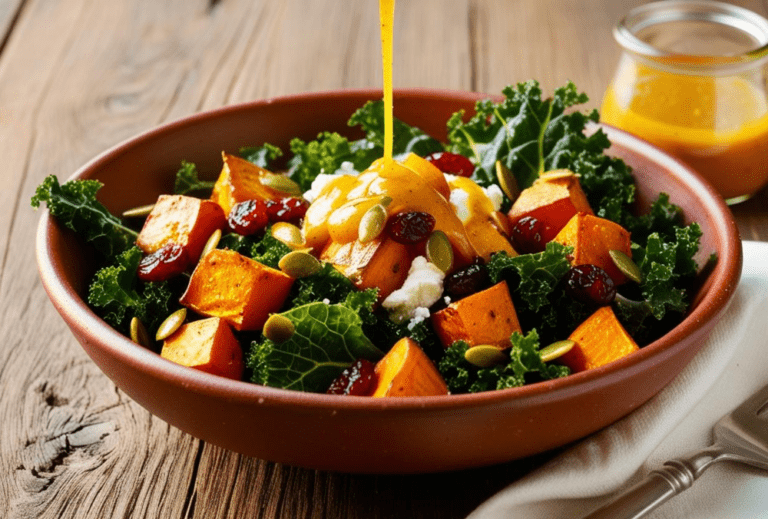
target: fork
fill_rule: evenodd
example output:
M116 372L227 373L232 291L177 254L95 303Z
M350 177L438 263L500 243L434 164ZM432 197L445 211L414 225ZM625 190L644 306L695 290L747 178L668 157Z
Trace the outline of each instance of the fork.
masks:
M757 392L729 414L720 419L714 427L714 442L712 446L666 462L662 468L653 471L637 484L618 495L611 501L582 519L638 519L688 488L715 462L726 461L733 461L768 470L768 385Z

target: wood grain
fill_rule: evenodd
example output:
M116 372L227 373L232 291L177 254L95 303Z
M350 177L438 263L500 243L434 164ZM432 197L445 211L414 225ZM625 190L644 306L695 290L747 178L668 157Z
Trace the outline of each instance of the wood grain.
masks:
M156 419L115 388L80 349L48 301L38 279L33 252L37 215L27 206L35 186L49 173L65 178L92 157L124 139L163 122L222 105L305 91L380 86L378 7L375 1L303 0L167 0L162 2L146 0L0 0L0 181L0 337L0 499L0 517L23 518L177 517L182 518L277 517L436 517L462 517L489 496L551 457L554 453L486 469L425 476L353 476L292 468L248 458L200 442ZM592 96L591 106L597 106L619 54L609 31L620 15L637 2L604 0L455 0L447 9L445 0L399 0L396 13L394 85L498 92L504 85L536 77L547 92L570 79ZM744 238L768 240L768 195L765 191L733 210ZM768 15L768 1L738 2Z

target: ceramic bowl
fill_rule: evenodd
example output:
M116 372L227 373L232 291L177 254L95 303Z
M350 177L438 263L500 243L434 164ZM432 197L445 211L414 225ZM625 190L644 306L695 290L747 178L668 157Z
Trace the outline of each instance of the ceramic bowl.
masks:
M379 399L313 394L270 388L222 378L177 365L135 344L100 320L84 303L87 284L94 271L85 247L74 235L60 227L44 212L37 235L37 254L42 280L51 300L89 356L118 387L156 416L200 439L243 454L277 462L323 470L371 473L407 473L445 471L500 463L552 449L589 435L633 411L663 388L691 360L726 307L739 279L742 257L737 228L728 209L711 186L691 170L654 147L626 133L605 126L613 144L609 152L629 162L637 178L641 211L661 191L683 208L687 219L699 222L703 231L700 263L713 251L721 258L700 288L693 309L677 327L640 351L608 365L568 377L507 390L467 395ZM73 178L96 178L104 183L99 198L115 213L154 201L158 194L171 192L174 173L183 159L197 163L201 172L219 172L221 151L268 141L285 149L293 136L312 140L320 131L331 130L355 136L345 123L352 112L369 99L380 99L380 90L305 94L254 102L194 115L147 132L103 153L74 174ZM395 116L445 140L445 120L459 108L471 113L481 94L428 90L398 90L395 99Z

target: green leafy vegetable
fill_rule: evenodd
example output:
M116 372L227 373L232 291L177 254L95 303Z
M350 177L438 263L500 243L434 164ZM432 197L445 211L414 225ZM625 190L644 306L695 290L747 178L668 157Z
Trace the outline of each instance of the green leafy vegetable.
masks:
M519 387L533 380L551 379L566 376L571 372L566 366L544 363L539 355L540 345L538 334L535 329L524 336L516 331L510 337L512 346L508 353L510 357L508 363L488 368L479 368L467 362L464 356L469 347L465 341L458 341L451 345L437 367L443 376L451 393L470 393Z
M119 218L113 215L96 199L96 194L103 184L96 180L72 180L60 185L57 178L51 174L40 184L31 200L31 205L36 208L44 202L57 221L81 236L106 258L114 257L132 246L138 234L133 230L125 226Z
M182 160L181 166L176 174L174 186L174 193L180 195L186 195L199 191L210 190L215 186L215 181L208 181L200 180L197 168L195 164L187 161Z
M137 268L144 253L137 247L133 247L118 255L114 264L97 271L89 288L88 302L107 323L127 335L131 318L135 316L141 320L152 336L161 322L171 313L180 307L177 302L178 296L174 296L174 289L168 281L157 283L144 283L137 278Z
M242 236L235 233L230 233L223 236L219 242L217 248L222 249L229 249L251 258L269 267L277 269L278 265L280 259L292 250L282 242L273 237L268 227L263 236L259 238L255 238L250 236Z
M246 160L264 169L269 169L274 161L283 155L282 151L279 147L265 142L262 146L256 147L243 147L239 149L239 155Z
M253 342L248 361L249 368L253 370L252 381L264 385L305 391L324 392L337 376L359 358L365 358L374 362L383 356L382 352L371 343L362 330L363 323L356 306L359 300L354 303L330 304L315 302L297 307L280 314L291 320L295 326L295 332L289 340L278 344L268 339Z

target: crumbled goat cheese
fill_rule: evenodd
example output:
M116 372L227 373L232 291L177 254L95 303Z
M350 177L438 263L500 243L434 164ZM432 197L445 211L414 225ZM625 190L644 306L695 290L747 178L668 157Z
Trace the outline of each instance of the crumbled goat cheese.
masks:
M495 211L500 211L503 200L503 193L500 187L495 184L493 184L486 188L483 188L486 194L493 204Z
M414 311L414 317L412 318L407 326L408 330L413 330L414 327L425 320L430 317L430 312L428 308L422 307L417 307Z
M468 206L469 194L462 189L452 189L450 193L449 201L454 208L457 216L464 225L471 218L471 213Z
M320 173L313 181L309 190L303 194L304 199L311 203L313 203L318 197L323 189L332 181L340 176L340 174L330 174Z
M382 306L390 312L390 320L399 323L415 318L419 307L427 308L433 305L442 296L444 273L439 268L422 256L418 256L413 260L407 277L401 288L394 291L383 301Z

